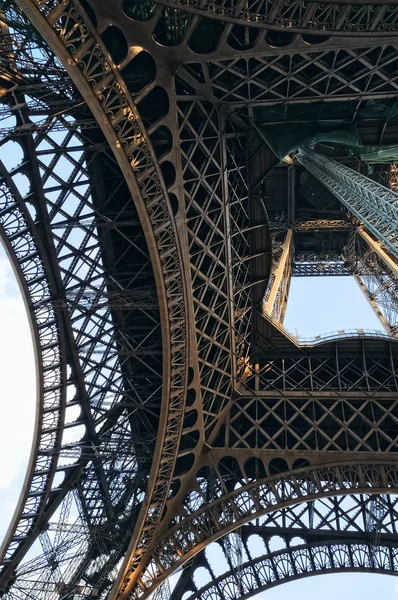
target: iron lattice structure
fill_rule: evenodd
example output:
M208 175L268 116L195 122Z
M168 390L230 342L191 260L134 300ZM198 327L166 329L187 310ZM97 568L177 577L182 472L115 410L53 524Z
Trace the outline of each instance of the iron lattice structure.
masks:
M349 115L365 144L396 143L398 132L394 114L398 85L396 80L398 9L394 3L330 3L277 0L155 1L6 0L2 2L0 79L2 148L21 152L18 166L0 163L0 233L18 275L29 311L36 349L39 384L37 418L31 458L21 497L0 551L0 593L5 600L183 598L236 599L307 574L341 570L397 572L398 408L395 228L387 217L397 195L379 186L386 202L372 203L373 182L328 157L331 147L300 150L299 161L280 165L254 125L254 111L264 106L355 104ZM291 275L354 275L384 324L386 334L362 332L301 344L282 328ZM361 108L382 101L389 107L368 118ZM181 571L175 590L169 589L168 576ZM338 143L332 145L333 157L340 157ZM358 189L369 202L358 202Z

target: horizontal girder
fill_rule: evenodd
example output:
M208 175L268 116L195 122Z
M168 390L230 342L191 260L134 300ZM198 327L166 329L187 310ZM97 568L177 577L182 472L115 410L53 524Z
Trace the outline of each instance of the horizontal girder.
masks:
M336 33L340 35L352 35L357 32L367 35L375 35L379 32L393 34L397 27L398 14L397 8L392 2L378 3L373 6L359 0L339 4L332 2L326 4L321 2L313 1L304 4L298 0L291 2L284 0L251 0L247 1L239 0L226 1L222 0L198 0L188 3L184 0L155 0L155 2L146 2L144 10L154 11L154 4L160 4L170 11L178 9L206 18L211 18L226 22L252 27L278 29L282 31L288 27L294 31L307 31L325 34ZM124 5L128 8L130 5L131 17L138 6L137 0L132 0Z

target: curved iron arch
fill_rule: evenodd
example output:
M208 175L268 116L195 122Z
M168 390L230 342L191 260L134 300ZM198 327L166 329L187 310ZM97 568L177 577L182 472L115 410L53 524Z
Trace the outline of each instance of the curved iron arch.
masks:
M362 541L343 541L337 540L322 543L313 543L286 549L286 550L264 555L245 563L223 575L189 595L185 596L184 600L234 600L240 598L249 598L272 587L307 577L331 573L348 572L369 572L381 574L398 575L398 548L396 543L380 541L380 545L375 549Z
M82 388L76 390L77 398L87 397L91 403L89 408L92 413L88 415L89 420L94 416L98 434L99 442L96 437L87 436L83 442L80 451L78 446L74 453L74 448L69 449L68 446L62 448L62 452L72 459L73 462L67 466L64 465L58 470L71 472L71 476L63 485L62 489L55 490L57 498L52 497L50 502L45 506L41 519L35 519L35 529L29 532L29 540L26 540L25 549L23 546L25 540L20 536L17 544L13 549L13 553L9 560L5 563L5 568L2 573L1 590L8 589L9 581L14 579L14 570L25 553L27 548L35 539L40 532L47 527L48 521L54 513L66 495L66 499L61 508L61 526L62 520L67 515L69 499L72 494L71 489L77 483L82 481L81 475L88 475L83 470L84 465L91 460L91 464L95 466L93 470L103 468L97 461L93 460L93 452L98 451L99 458L105 461L105 467L108 469L107 462L111 463L111 460L115 460L115 452L120 448L117 444L118 435L125 432L126 436L125 446L121 447L122 452L122 456L126 457L132 470L131 475L133 480L137 470L136 466L129 463L134 463L134 455L132 451L134 448L134 444L128 436L128 432L122 430L122 427L118 424L117 419L119 406L115 406L116 410L109 410L108 419L104 419L104 408L101 401L105 400L105 413L107 412L106 401L107 386L99 386L96 382L96 377L101 376L101 372L93 374L93 364L99 364L95 357L97 353L104 353L105 358L109 351L109 347L112 352L109 362L114 361L118 350L120 351L120 357L123 357L123 348L116 347L116 336L111 336L107 343L108 347L101 348L102 337L109 331L109 327L113 324L111 311L114 313L120 310L129 312L129 301L128 297L123 299L123 293L124 289L121 290L121 301L122 306L114 306L116 301L108 298L104 291L104 268L105 266L97 252L96 246L99 245L99 240L105 236L101 235L101 222L98 223L99 230L98 232L95 217L96 213L94 209L94 218L91 223L87 224L82 221L82 228L84 232L83 241L79 247L73 249L72 245L67 240L65 243L65 235L55 235L56 231L51 231L47 238L42 236L50 245L55 240L56 251L62 256L65 254L65 246L69 251L71 266L66 268L62 263L62 257L60 260L60 265L56 264L56 260L52 265L54 271L59 277L61 271L63 281L58 289L58 293L54 294L52 299L61 319L64 317L67 323L66 328L69 331L64 335L64 339L68 338L71 345L75 342L75 351L71 356L77 361L72 373L73 377L73 384L77 383L75 376L77 370L82 369L87 389ZM112 473L107 474L103 472L102 476L109 484L109 492L108 497L104 494L100 494L96 504L103 504L102 508L109 518L109 509L114 509L118 511L117 516L121 519L120 511L120 507L116 506L122 497L122 504L125 503L125 513L132 517L137 506L131 508L131 493L129 497L128 483L125 478L123 471L119 477L116 470L116 477L114 473L112 482ZM70 232L76 222L78 222L80 210L75 214L68 214L68 208L63 205L63 197L66 193L67 185L63 193L62 178L60 179L60 198L55 202L53 199L48 201L43 208L44 221L56 217L58 211L64 217L63 224L60 224L59 219L51 223L54 228L61 228L61 232L66 229L67 233ZM62 119L58 119L54 126L55 131L65 129L69 132L60 146L54 145L58 151L61 151L61 155L66 155L73 164L72 180L74 180L74 173L77 173L78 178L80 171L84 173L85 169L81 158L77 162L72 159L68 153L68 145L77 132L78 137L84 137L75 130L73 124L62 122ZM89 288L89 293L93 297L88 299L89 303L94 303L102 313L106 310L107 317L101 318L104 323L102 334L98 340L92 330L95 325L90 317L90 306L84 306L84 296L82 300L82 293L84 295L85 283ZM134 231L138 231L135 236L130 235L128 242L138 255L145 254L145 250L146 246L140 242L142 235L142 229L141 226ZM153 312L152 319L155 323L154 328L159 328L158 305L157 300L152 300L152 304L154 301L154 306L144 306L141 301L140 307L143 311L143 315ZM82 249L86 251L87 256L86 261L89 267L88 273L81 278L74 280L74 275L76 278L76 270L78 270L80 257L82 253ZM149 348L144 344L137 344L137 348L133 347L130 348L131 342L125 334L124 342L127 346L126 350L130 349L133 355L144 355L147 350L150 356L153 348ZM90 512L94 514L94 519L99 519L97 507L93 505L92 499L93 489L90 489L90 482L84 484L87 489L82 491L87 495L87 501L91 503ZM80 194L81 203L84 207L83 214L90 205L93 210L93 206L88 196ZM49 177L49 174L55 165L53 160L48 167L42 163L43 175L43 180ZM109 380L108 384L112 389L112 383L118 383L112 380L112 374L109 367L105 359L100 362L107 370ZM26 164L30 159L33 163L37 158L34 149L32 155L27 158L22 168L26 168ZM89 541L93 534L90 531L88 524L85 531L83 526L81 531L86 534ZM142 265L138 259L136 262L140 270L145 276L145 261ZM121 239L123 238L122 223L121 227L115 226L113 229L119 233ZM64 355L62 363L65 370L70 362ZM20 203L30 219L29 212L21 198ZM47 139L44 128L40 128L40 135ZM42 252L44 260L49 259L49 252ZM107 158L107 162L112 163L113 157L105 155L103 159ZM117 395L118 391L113 385L112 395ZM21 524L16 515L15 523L18 528ZM35 89L33 85L31 90L29 90L30 94L35 94ZM139 272L134 274L137 279L139 285ZM41 237L36 234L35 237L40 243ZM155 348L155 353L161 354L161 350ZM85 442L88 446L88 457L86 454ZM37 569L40 569L40 561L37 559ZM20 572L23 574L27 567L25 565ZM17 235L14 230L14 241L17 241ZM48 452L44 457L41 457L42 461L49 456ZM58 457L60 452L56 452L54 462ZM129 283L136 283L134 276ZM47 492L53 492L48 485ZM82 418L79 418L78 424L83 422ZM40 218L38 222L43 223L43 218ZM148 255L147 262L151 265L150 260ZM83 305L79 307L79 302L83 301ZM112 437L113 433L116 440L115 442ZM78 265L74 270L73 264ZM60 422L64 425L63 417ZM92 243L84 243L84 239L87 241ZM123 358L123 362L126 362L127 358ZM123 402L119 402L118 404L123 406ZM116 561L120 557L116 554ZM122 376L119 372L119 381ZM132 300L134 306L134 293ZM51 130L52 123L48 126ZM48 584L54 586L54 582ZM145 246L144 251L141 245ZM44 550L44 557L47 551ZM135 264L133 260L132 268ZM98 314L93 316L98 318ZM110 438L110 442L108 444L108 438ZM30 512L28 516L33 516ZM106 503L110 504L107 508ZM89 522L92 517L90 514ZM51 135L48 139L51 141ZM36 281L36 286L38 285L38 281ZM115 370L117 367L111 367ZM113 500L114 506L112 507L112 502ZM54 155L57 156L56 150ZM122 407L119 412L123 411ZM93 445L92 449L89 444ZM94 154L95 152L95 144L94 146ZM82 316L84 317L82 324ZM141 505L139 501L138 507ZM56 204L59 200L59 205ZM143 485L143 480L140 485ZM82 150L84 149L82 143ZM51 272L51 265L49 269ZM121 398L123 401L123 394ZM139 238L137 243L137 237Z
M385 572L397 573L397 557L398 553L395 524L396 516L397 496L353 495L338 500L333 497L308 503L305 508L298 506L278 511L267 518L252 522L212 544L194 558L184 569L171 595L171 600L217 598L226 589L225 596L230 600L236 597L249 597L273 586L302 577L342 570ZM196 578L195 574L201 567L207 571L208 581L202 584L202 574Z
M379 462L360 460L350 464L334 464L318 466L303 470L297 469L288 474L271 477L242 486L227 494L223 494L220 489L218 498L182 518L178 518L168 531L157 540L157 546L153 547L148 567L143 573L146 588L141 598L146 598L153 590L150 583L153 577L155 588L178 568L199 553L203 548L239 527L257 518L283 508L324 497L363 493L382 494L394 493L398 486L398 470L393 459Z
M66 404L67 364L63 359L65 348L60 331L62 324L50 282L51 270L35 230L35 226L29 213L14 182L2 163L0 163L1 184L0 217L0 234L17 277L27 311L34 343L37 383L35 424L30 459L19 501L12 520L0 550L0 562L5 569L20 546L28 543L28 536L32 532L44 509L51 492L52 482L57 471L58 454L61 444Z
M145 529L155 529L167 494L164 483L167 479L166 474L173 469L182 421L181 417L185 399L186 363L185 359L186 329L183 298L184 278L181 274L178 242L173 230L174 222L165 187L153 149L128 93L98 35L90 33L91 23L80 6L80 13L75 9L74 4L64 5L62 14L57 14L60 27L56 30L63 42L55 41L58 36L51 31L52 41L61 50L59 54L74 76L82 83L81 70L87 79L85 85L79 85L88 96L94 114L102 126L118 158L134 199L148 238L157 282L162 317L161 322L163 330L163 366L165 385L162 406L160 432L158 439L159 451L153 454L159 466L153 470L148 487L148 496L153 501L146 503L141 520L141 527L136 527L136 533L141 530L146 519ZM39 32L43 29L44 17L33 7L34 16L39 22ZM69 37L71 31L79 31L80 35ZM77 60L71 68L70 54ZM79 54L80 47L86 52L85 57ZM92 71L93 61L99 69ZM144 548L138 548L138 555ZM156 484L156 472L159 480ZM85 21L80 14L85 14Z

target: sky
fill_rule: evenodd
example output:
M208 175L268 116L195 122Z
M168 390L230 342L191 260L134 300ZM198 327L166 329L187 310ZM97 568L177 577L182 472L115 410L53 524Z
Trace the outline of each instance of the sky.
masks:
M353 277L298 277L292 278L284 325L288 331L294 334L298 333L301 338L310 338L320 334L340 330L363 329L377 329L384 331L379 320L364 296L359 286Z
M34 356L29 325L23 301L8 258L0 245L0 501L0 538L2 538L12 515L19 493L29 458L35 413L36 391L36 382Z
M0 539L4 535L19 495L28 461L32 435L36 400L34 355L26 311L9 261L4 251L0 249L0 501ZM286 327L294 333L298 331L303 338L339 329L366 328L381 328L373 312L366 302L357 284L350 278L313 278L314 280L295 278L292 282L286 318ZM398 579L390 576L354 573L356 574L336 574L311 577L272 588L257 596L258 600L320 600L353 600L398 599Z

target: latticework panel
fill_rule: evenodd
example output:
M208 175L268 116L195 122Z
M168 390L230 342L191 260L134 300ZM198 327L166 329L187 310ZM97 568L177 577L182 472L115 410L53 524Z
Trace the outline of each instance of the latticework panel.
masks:
M228 200L230 215L230 237L234 316L233 324L234 328L236 371L238 377L251 353L251 331L252 285L264 287L264 282L255 280L251 263L256 257L250 238L250 228L252 221L250 214L249 195L247 176L247 158L246 135L230 121L226 133L227 176L228 194Z
M355 105L355 99L359 96L361 101L374 100L396 96L398 83L396 78L397 50L393 45L376 48L369 48L314 51L310 47L306 53L301 52L296 54L279 52L276 56L248 57L239 57L186 64L180 68L179 75L197 83L206 83L208 95L221 102L243 107L248 104L253 107L277 106L288 100L290 108L285 112L278 108L269 116L260 111L258 118L259 123L264 118L266 123L279 122L289 122L296 113L293 105L319 101L332 102L346 101L346 105L332 105L329 115L324 106L302 107L303 112L310 116L310 120L329 120L332 113L336 118L351 120L358 109Z
M319 500L305 505L276 511L274 515L261 518L257 521L238 529L223 540L210 546L186 567L172 595L172 600L179 598L237 598L251 595L287 580L292 580L311 573L316 574L330 570L348 571L360 568L371 570L375 567L387 573L393 573L397 571L395 538L396 534L396 497L378 496L377 519L374 510L374 496L356 495L340 498ZM233 535L235 539L229 546L226 541Z
M252 24L240 31L221 2L208 30L229 58L216 57L201 33L203 4L177 11L175 3L115 2L109 17L105 3L93 3L17 0L52 49L37 35L35 51L16 60L27 81L12 80L17 127L11 136L24 138L24 170L32 184L32 193L18 197L9 180L14 175L3 171L8 246L28 239L29 252L20 258L22 278L25 260L35 258L39 282L45 281L45 305L56 351L50 368L64 368L59 384L65 387L43 420L54 426L44 476L31 481L41 487L23 539L16 534L3 571L2 590L10 600L30 598L144 598L167 593L167 576L196 557L203 548L218 538L228 557L230 569L210 593L232 594L241 563L255 569L254 556L246 557L238 533L255 518L280 525L280 518L304 520L305 507L312 506L306 527L312 530L319 501L339 512L351 513L344 499L362 493L363 513L369 512L371 492L393 507L385 495L396 492L396 347L387 339L345 340L303 349L261 316L259 309L268 278L267 263L271 261L266 213L248 185L248 144L253 105L320 100L376 99L396 94L394 45L331 51L335 40L325 40L328 48L298 52L304 41L296 36L297 49L277 51L269 45L263 57L255 44ZM330 560L322 562L320 546L305 540L305 553L324 570L349 564L338 558L358 544L360 566L395 570L394 556L378 563L374 550L362 550L369 533L361 524L355 542L340 542ZM396 14L385 7L371 12L361 6L356 27L377 28L388 17L393 32ZM306 565L284 548L272 558L272 568L278 575ZM295 177L290 168L288 221L291 225ZM68 431L82 429L80 438L68 443L60 431L65 424ZM230 55L251 48L256 56L238 59ZM288 6L277 1L273 9L293 16ZM70 408L78 411L69 424L62 414ZM287 291L291 262L281 277ZM304 7L295 3L301 28ZM300 221L301 231L320 226ZM31 27L25 17L17 15L23 29ZM37 537L29 560L23 556ZM25 294L34 297L29 285L27 273ZM63 470L64 482L51 482ZM206 47L191 44L196 35ZM348 229L336 219L333 228ZM282 315L287 293L280 300ZM261 5L248 8L261 14Z
M355 248L355 257L351 256L352 269L362 289L381 320L387 331L392 335L396 335L398 324L398 284L395 270L391 266L391 258L384 252L377 252L375 246L367 244L368 235L365 239L358 233L353 241Z
M397 436L396 401L393 395L385 397L381 395L376 398L365 395L361 398L357 395L342 397L297 397L293 395L280 398L269 397L264 392L260 397L240 398L235 402L229 414L228 424L222 437L216 442L235 448L251 448L280 451L297 450L311 452L315 450L343 452L352 451L397 451Z
M180 116L180 146L181 150L191 268L192 289L195 306L195 317L203 408L205 413L205 422L211 421L229 397L232 388L233 356L233 345L230 324L230 258L226 241L230 226L225 201L225 183L222 175L224 160L222 153L219 117L216 108L208 103L200 102L181 102L179 106Z

